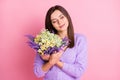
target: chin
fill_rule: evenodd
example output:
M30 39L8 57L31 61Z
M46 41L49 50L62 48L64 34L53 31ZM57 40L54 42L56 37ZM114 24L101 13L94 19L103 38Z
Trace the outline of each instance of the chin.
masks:
M62 31L67 31L67 29L60 29L57 31L64 32Z

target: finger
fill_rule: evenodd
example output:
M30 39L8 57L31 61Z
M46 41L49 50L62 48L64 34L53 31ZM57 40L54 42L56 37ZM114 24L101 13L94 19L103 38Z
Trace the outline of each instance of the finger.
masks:
M44 55L47 57L51 56L47 54L48 55Z
M61 51L60 53L59 51L58 56L61 57L63 53Z
M60 53L63 53L64 51L65 50L60 50Z

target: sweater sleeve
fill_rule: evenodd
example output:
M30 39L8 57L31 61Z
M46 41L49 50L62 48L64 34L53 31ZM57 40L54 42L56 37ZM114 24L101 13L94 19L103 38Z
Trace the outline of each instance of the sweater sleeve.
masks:
M44 62L40 57L38 53L36 53L36 56L34 62L34 69L33 67L35 75L39 78L44 76L46 72L45 73L42 69L42 64L43 66Z
M78 78L82 75L86 68L87 58L87 47L86 38L83 36L81 37L77 40L77 45L76 43L77 47L77 53L75 61L73 64L71 63L72 64L68 63L64 63L62 70L69 75L75 78Z

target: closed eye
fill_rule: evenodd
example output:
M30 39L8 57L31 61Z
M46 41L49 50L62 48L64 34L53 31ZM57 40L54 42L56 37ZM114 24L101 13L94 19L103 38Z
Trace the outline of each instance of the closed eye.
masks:
M52 23L56 23L58 21L52 21Z
M64 17L65 16L61 16L60 19L63 19Z

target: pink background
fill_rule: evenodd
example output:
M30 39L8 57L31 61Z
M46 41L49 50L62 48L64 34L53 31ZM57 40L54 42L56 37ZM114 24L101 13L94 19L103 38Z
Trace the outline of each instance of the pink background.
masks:
M0 0L0 80L40 80L34 75L33 70L33 62L35 55L34 51L26 44L27 38L23 35L30 34L34 35L36 34L40 31L41 27L44 27L44 23L45 17L46 12L52 5L59 4L65 7L70 14L74 25L75 31L76 32L84 34L87 38L88 44L88 67L81 80L120 80L120 1L118 0L58 0L60 1L54 0Z

